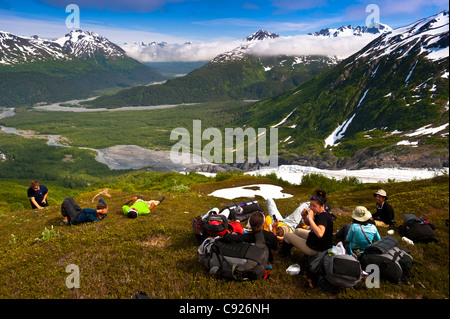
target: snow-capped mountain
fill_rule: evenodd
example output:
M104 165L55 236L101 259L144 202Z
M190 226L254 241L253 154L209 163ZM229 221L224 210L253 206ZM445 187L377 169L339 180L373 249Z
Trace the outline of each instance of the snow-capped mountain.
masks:
M316 77L313 81L307 81L277 99L267 100L253 106L237 125L251 125L255 127L267 127L275 125L281 129L279 147L284 148L293 162L300 165L322 165L326 167L355 169L381 167L431 167L448 166L449 98L448 92L449 76L449 14L448 10L380 35L362 48L336 65L333 69ZM254 120L248 124L248 118Z
M449 11L443 11L438 14L420 20L407 26L395 29L391 32L384 34L378 38L362 51L357 58L368 57L375 59L392 54L399 55L399 58L405 57L414 52L419 51L419 55L424 54L426 58L433 60L440 60L449 56Z
M316 32L312 33L308 33L308 35L316 36L321 37L332 37L355 36L363 36L367 34L371 34L380 35L389 32L393 30L392 28L384 24L378 24L378 28L372 27L371 28L358 26L353 28L351 25L346 26L342 26L336 29L330 28L326 28Z
M123 49L101 36L93 32L74 30L63 37L55 40L42 39L37 36L27 37L19 36L6 32L0 31L0 60L1 76L0 105L12 106L31 105L38 102L51 102L72 99L85 98L95 90L116 87L124 87L139 84L145 84L155 81L160 81L165 78L156 71L125 55Z
M16 64L50 60L71 60L73 56L80 58L86 58L100 55L109 59L113 59L126 56L124 50L104 37L94 32L74 30L64 36L55 40L42 39L37 36L28 37L18 36L8 32L0 31L0 65L11 65Z
M125 56L124 50L104 37L94 32L78 30L74 30L53 42L56 43L66 52L82 58L92 57L96 55L101 55L107 58L116 58Z
M133 44L136 45L140 47L153 47L157 46L161 47L165 47L169 44L168 43L164 41L162 42L157 42L155 41L147 43L141 41ZM124 43L124 46L130 45L131 44Z
M47 40L41 39L37 36L29 37L21 37L8 32L0 31L0 65L8 65L48 60L70 60L71 58L57 43Z
M281 37L279 35L274 33L270 33L265 30L260 30L245 38L244 41L250 42L255 41L259 41L267 39L273 39Z
M263 41L269 39L275 39L280 37L278 34L270 33L264 30L260 30L243 39L243 43L239 46L230 51L220 54L213 59L210 63L226 63L236 61L244 60L250 53L250 49L256 45L258 41Z
M279 36L278 34L270 33L264 30L260 30L244 39L241 45L228 52L225 52L215 57L211 62L214 63L225 63L243 60L250 55L258 51L256 48L262 41L274 41L269 44L275 47L280 39L285 44L293 38ZM373 37L375 36L387 33L392 31L392 28L386 25L380 24L378 28L343 26L337 29L326 28L314 33L310 33L301 39L295 37L295 41L302 41L303 40L307 43L311 42L310 40L315 38L320 39L325 38L358 37L359 39L363 38L367 38L367 43L375 38ZM332 65L343 59L332 53L325 55L322 54L323 58L329 59L329 64ZM308 61L308 57L315 55L313 54L294 55L285 53L286 55L293 56L304 61ZM301 47L302 46L301 42L298 42L296 46Z

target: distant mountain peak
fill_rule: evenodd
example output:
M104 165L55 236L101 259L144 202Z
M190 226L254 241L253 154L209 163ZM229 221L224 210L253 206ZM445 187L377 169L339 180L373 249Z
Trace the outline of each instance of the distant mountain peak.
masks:
M0 31L0 65L11 65L39 61L57 59L61 59L70 60L71 58L63 51L59 45L51 41L39 38L38 36L26 37L22 36L18 36L8 32Z
M388 33L383 34L375 40L362 52L358 56L358 58L369 56L375 59L388 55L394 54L401 58L413 54L414 51L420 54L426 54L426 58L433 60L438 60L449 57L449 14L447 10L427 18L421 19L407 26L398 28Z
M371 27L363 26L365 27L358 26L354 27L350 25L346 26L342 26L336 29L332 28L326 28L316 32L307 34L313 36L330 37L353 36L362 36L366 34L372 34L379 35L390 32L394 29L384 24L379 23L377 27Z
M270 33L265 30L260 30L245 38L244 40L248 42L254 41L258 41L273 38L278 38L279 36L278 34Z
M108 58L113 58L125 56L124 50L104 37L94 32L78 30L73 30L63 37L56 40L54 42L59 44L65 51L78 57L86 58L87 57L92 57L96 55L102 55Z

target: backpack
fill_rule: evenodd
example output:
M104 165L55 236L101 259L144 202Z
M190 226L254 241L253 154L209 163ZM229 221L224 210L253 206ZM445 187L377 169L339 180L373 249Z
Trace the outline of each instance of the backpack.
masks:
M233 221L235 222L229 222L228 224L228 228L227 232L232 233L244 234L244 228L242 224L238 221Z
M434 234L435 225L426 220L422 218L419 218L413 214L406 214L403 218L404 224L399 227L399 231L401 235L406 237L410 239L415 243L420 242L426 243L433 242L438 242Z
M214 219L203 220L202 216L198 216L191 221L192 228L197 239L200 243L205 240L205 237L212 236L222 236L228 233L233 233L244 234L244 228L241 223L236 221L232 222L227 220L224 224L223 221L223 217L213 218ZM210 215L213 216L224 216L222 215ZM226 229L223 228L228 224ZM206 226L207 230L205 230L205 224Z
M219 214L225 211L229 211L229 217L227 217L231 220L236 219L234 220L244 221L248 219L251 215L253 212L257 211L264 212L264 210L262 206L255 200L246 200L241 202L240 202L229 205L219 211Z
M203 221L203 230L206 235L213 236L222 236L226 234L228 229L228 221L227 217L223 215L214 214L212 215L208 215Z
M344 254L334 255L329 253L331 249L321 252L312 258L309 262L308 266L311 273L319 277L318 280L320 286L325 290L331 292L336 292L338 288L349 288L355 286L361 279L361 266L359 261L352 255Z
M380 271L380 277L392 283L397 284L403 281L406 281L410 274L413 263L413 258L404 248L398 245L398 240L391 236L385 236L379 241L368 246L360 257L360 261L364 270L369 265L374 264L378 266Z
M265 277L269 254L262 231L255 234L255 243L238 242L236 243L222 241L219 237L211 238L207 238L198 249L198 260L208 269L210 273L222 278L231 279L239 281L252 280L260 279Z

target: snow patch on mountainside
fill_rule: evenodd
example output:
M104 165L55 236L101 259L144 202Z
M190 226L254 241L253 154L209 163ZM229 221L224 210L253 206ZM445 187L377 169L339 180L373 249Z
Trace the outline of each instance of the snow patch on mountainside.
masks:
M356 112L353 116L345 121L334 130L325 140L325 149L329 146L333 147L340 144L336 142L343 138L346 131L348 127L353 120L356 114Z
M448 58L449 54L448 38L449 34L449 11L443 11L436 15L418 21L407 26L398 28L388 33L381 35L373 45L373 46L361 54L357 58L370 56L374 60L384 56L390 55L396 53L402 54L400 58L407 56L417 45L420 45L420 54L426 54L426 57L431 60L439 60L444 58Z

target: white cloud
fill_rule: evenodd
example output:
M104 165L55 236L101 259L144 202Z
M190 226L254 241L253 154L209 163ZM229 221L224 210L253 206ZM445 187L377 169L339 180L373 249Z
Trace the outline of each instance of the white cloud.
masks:
M118 45L127 44L122 46L129 56L141 62L196 61L208 61L220 54L231 50L245 43L242 39L218 38L207 41L197 41L190 44L183 44L192 39L180 38L161 33L127 29L108 26L92 21L87 21L81 24L81 30L93 31L107 38ZM282 37L275 39L268 39L259 42L251 48L251 53L263 55L335 55L339 57L346 57L356 52L374 38L368 36L360 37L320 38L302 35L287 37ZM59 38L72 31L65 26L65 19L48 19L42 20L40 16L18 17L0 9L0 29L22 36L38 35L43 38ZM282 23L272 23L268 25L278 30L268 29L272 32L277 32L282 29L289 30L307 27L301 23L296 24ZM257 26L257 21L244 19L240 20L233 19L229 22L235 25L246 26ZM166 46L143 47L132 43L143 42L163 42L170 43ZM225 24L226 20L211 20L202 24Z
M254 42L249 47L247 52L251 54L264 56L289 55L293 56L312 55L335 56L342 59L347 57L361 49L371 41L375 39L376 35L367 34L361 37L359 36L343 36L335 38L323 37L317 37L306 35L283 37ZM249 43L242 40L222 40L224 41L196 42L189 44L169 44L165 46L153 45L155 46L141 46L137 44L127 44L122 47L130 57L142 62L159 62L182 61L188 62L199 61L208 61L220 54L231 50L235 48Z
M216 56L222 53L233 49L243 42L241 41L229 40L227 41L199 42L195 42L187 44L169 44L165 46L153 45L155 46L141 46L137 44L131 44L123 45L122 48L126 51L127 55L141 62L166 62L181 61L185 62L204 61L212 60Z
M333 37L316 37L307 35L303 35L288 37L282 37L274 39L266 39L255 44L251 49L251 53L258 55L290 55L294 56L309 55L319 55L336 56L339 58L345 58L355 53L377 37L376 35L371 35L367 34L363 36Z

